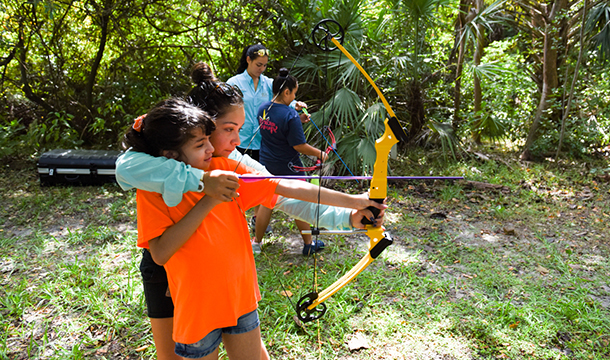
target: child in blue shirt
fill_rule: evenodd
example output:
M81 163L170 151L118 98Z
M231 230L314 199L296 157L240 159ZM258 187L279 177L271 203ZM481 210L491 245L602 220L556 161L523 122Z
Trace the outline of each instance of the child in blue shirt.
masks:
M281 68L278 76L273 83L273 89L274 97L272 101L266 102L259 107L258 116L260 126L261 142L260 161L273 175L305 175L302 171L295 170L294 166L303 166L299 156L301 154L318 158L323 162L327 159L327 153L308 144L305 137L300 116L295 109L289 106L294 101L298 88L298 83L295 77L289 75L287 68Z
M297 79L289 74L287 68L281 68L278 76L273 83L273 100L262 104L259 108L258 115L261 136L260 163L264 165L268 171L275 175L305 175L294 167L304 167L299 156L302 154L319 158L323 163L327 158L327 153L308 144L305 137L300 116L295 109L289 106L295 99L298 88ZM308 255L323 248L325 244L321 241L313 241L311 235L302 235L304 243L303 255ZM310 229L310 224L295 218L295 222L300 231Z

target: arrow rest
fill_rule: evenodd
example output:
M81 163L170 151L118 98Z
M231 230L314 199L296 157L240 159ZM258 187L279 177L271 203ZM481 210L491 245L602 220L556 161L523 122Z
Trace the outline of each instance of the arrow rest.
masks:
M318 292L312 292L308 294L303 296L297 303L296 311L298 319L302 322L305 323L321 318L326 312L327 308L324 303L320 304L313 309L307 309L318 297Z
M333 44L331 40L333 38L343 45L344 35L344 30L342 26L336 21L332 19L324 19L317 23L313 29L311 36L314 43L317 47L323 51L333 51L337 49L337 47L331 45Z

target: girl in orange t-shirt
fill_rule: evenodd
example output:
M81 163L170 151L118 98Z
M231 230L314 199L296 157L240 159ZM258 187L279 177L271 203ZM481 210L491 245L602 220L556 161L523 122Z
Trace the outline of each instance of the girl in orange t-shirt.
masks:
M201 193L188 192L178 206L169 208L164 202L160 194L137 190L138 221L138 246L149 248L153 259L157 264L166 266L170 290L175 304L173 337L176 342L176 354L188 358L218 359L218 344L223 341L230 359L269 359L261 339L257 305L260 298L247 223L243 211L259 204L273 206L276 194L312 202L320 201L325 204L358 209L363 209L372 206L382 209L386 207L368 199L367 195L349 195L324 189L318 195L318 187L299 181L270 179L256 182L239 182L238 196L230 201L223 202ZM203 111L181 100L169 99L157 105L127 133L125 142L136 151L142 151L154 156L164 156L182 161L189 165L208 171L214 170L234 172L241 174L254 172L249 168L222 157L212 158L214 148L210 141L210 134L215 125ZM238 130L244 122L243 108L237 108L236 124ZM220 91L217 85L208 91Z

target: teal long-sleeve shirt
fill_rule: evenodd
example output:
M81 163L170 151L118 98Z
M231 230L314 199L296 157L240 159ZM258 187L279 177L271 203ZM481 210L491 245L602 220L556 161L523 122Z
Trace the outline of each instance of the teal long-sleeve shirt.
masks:
M128 150L117 158L115 177L122 189L127 190L135 188L148 191L160 193L168 206L172 207L178 205L182 200L182 195L189 191L198 191L199 183L203 176L204 171L190 166L182 162L162 157L154 157L145 153ZM350 219L351 209L316 204L279 196L275 208L281 210L292 217L313 224L317 222L319 227L336 230L347 230L352 229ZM228 157L265 174L271 175L262 165L251 158L247 155L243 155L236 150ZM319 212L319 217L315 215Z

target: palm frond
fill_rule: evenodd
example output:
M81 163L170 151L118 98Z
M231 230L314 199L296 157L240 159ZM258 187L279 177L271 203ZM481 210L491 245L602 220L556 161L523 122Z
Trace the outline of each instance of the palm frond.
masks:
M476 75L481 79L485 78L491 80L493 80L504 75L513 73L509 70L508 70L501 64L497 62L491 62L487 63L481 64L477 66L471 66L470 69L474 75Z
M445 158L447 157L449 151L456 161L456 152L460 145L459 140L455 135L452 124L448 122L441 122L434 120L429 120L426 124L428 130L421 133L415 140L416 142L425 143L440 142Z
M610 61L610 3L606 2L602 2L591 10L588 16L585 28L587 33L594 34L591 39L594 48L598 49L599 53L599 57L602 62Z
M361 138L358 144L357 148L358 152L362 157L362 162L363 170L367 171L368 170L372 170L376 159L375 140L368 137L364 137L366 138Z
M333 99L332 99L324 105L333 111L332 116L335 119L344 126L346 125L354 128L360 113L360 108L362 103L357 93L350 89L344 87L337 91Z
M475 39L482 37L484 35L479 33L481 29L486 29L492 33L494 24L503 23L505 20L502 14L506 0L498 0L485 8L470 21L464 27L462 35L457 44L461 43L461 41L465 41L466 44L470 44L474 43Z
M473 128L472 131L480 133L482 135L492 139L498 139L504 137L506 134L507 124L498 117L497 117L492 114L484 114L481 118L477 128Z
M371 137L376 138L383 134L384 128L384 122L387 112L383 103L379 102L371 106L366 110L362 119L362 126L365 130L365 133Z

